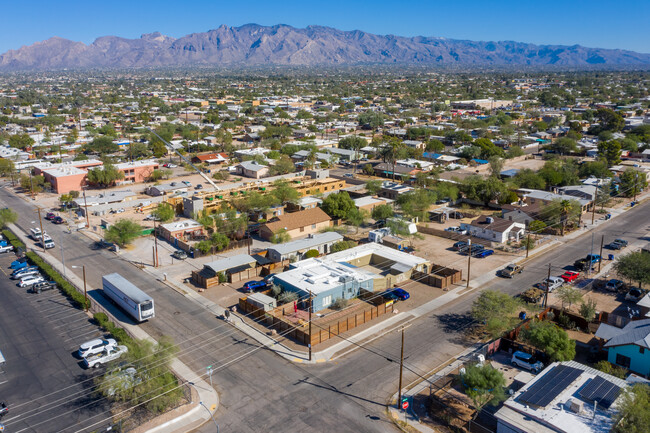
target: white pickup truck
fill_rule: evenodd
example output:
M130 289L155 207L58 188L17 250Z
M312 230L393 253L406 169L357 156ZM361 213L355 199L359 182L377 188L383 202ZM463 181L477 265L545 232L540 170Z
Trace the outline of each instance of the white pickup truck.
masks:
M96 368L103 364L119 358L128 351L127 347L122 345L116 346L108 347L103 351L99 353L86 357L83 362L86 368Z

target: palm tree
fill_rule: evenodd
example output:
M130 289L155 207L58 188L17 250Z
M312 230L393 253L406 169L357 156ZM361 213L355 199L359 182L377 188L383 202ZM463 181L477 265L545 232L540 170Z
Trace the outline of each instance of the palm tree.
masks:
M399 139L395 138L391 138L387 144L389 147L389 158L392 163L392 180L395 181L395 174L396 156L397 150L403 146L403 143Z
M566 225L568 220L568 216L572 209L572 204L570 200L561 200L560 203L560 207L561 229L561 235L564 236L565 228Z

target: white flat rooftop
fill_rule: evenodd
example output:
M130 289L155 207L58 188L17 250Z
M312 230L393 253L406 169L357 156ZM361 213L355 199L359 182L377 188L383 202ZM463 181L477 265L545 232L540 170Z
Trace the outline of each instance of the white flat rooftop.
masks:
M329 291L347 282L355 280L359 283L373 279L377 276L369 272L340 263L335 262L327 258L315 258L304 260L294 264L295 268L277 275L276 279L284 281L292 286L311 293L315 295Z

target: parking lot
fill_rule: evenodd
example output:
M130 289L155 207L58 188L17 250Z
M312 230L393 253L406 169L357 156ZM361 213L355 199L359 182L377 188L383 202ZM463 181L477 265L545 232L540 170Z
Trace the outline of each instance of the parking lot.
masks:
M0 400L5 401L9 407L9 414L2 418L8 432L59 432L71 427L80 428L94 415L98 416L94 421L105 419L108 414L101 414L110 408L105 400L97 400L92 396L93 378L104 370L84 370L75 354L81 342L103 335L83 311L77 309L56 289L37 294L30 293L27 288L18 287L15 280L9 279L9 264L17 257L10 253L0 256L0 288L3 294L3 308L0 317L0 348L6 360L0 380Z

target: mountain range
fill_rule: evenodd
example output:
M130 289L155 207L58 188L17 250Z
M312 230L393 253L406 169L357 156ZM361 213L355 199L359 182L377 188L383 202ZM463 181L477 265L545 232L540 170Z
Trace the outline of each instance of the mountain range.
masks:
M623 66L650 67L650 55L617 49L586 48L581 46L539 45L509 41L487 42L447 39L438 37L406 37L372 34L359 31L343 31L328 27L316 26L297 28L286 25L265 26L249 24L238 27L221 26L214 30L190 34L177 39L157 33L145 34L136 40L113 36L100 37L89 45L57 37L9 51L0 56L0 71L79 69L84 68L142 68L196 66L244 66L283 65L302 66L372 64L415 64L449 66L555 66L576 68L597 66L616 67Z

